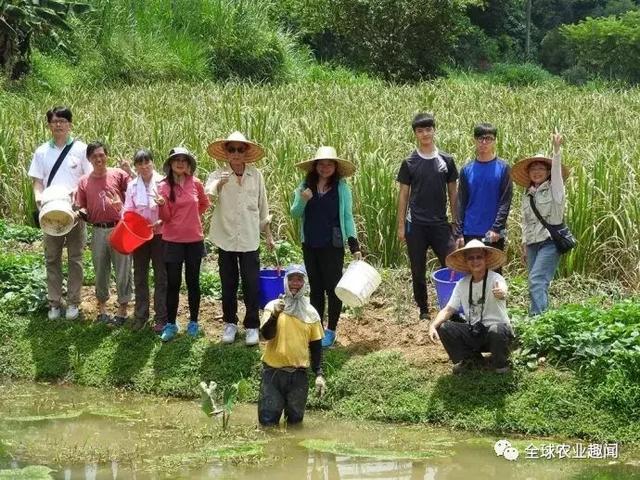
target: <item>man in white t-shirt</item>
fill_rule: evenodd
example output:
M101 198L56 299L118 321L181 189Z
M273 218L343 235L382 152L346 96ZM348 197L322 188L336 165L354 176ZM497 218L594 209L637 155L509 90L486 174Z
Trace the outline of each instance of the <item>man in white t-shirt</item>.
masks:
M67 189L71 196L75 193L80 177L91 172L92 168L86 157L86 144L71 137L72 121L72 112L66 107L58 106L47 112L46 119L53 138L39 146L34 153L28 174L32 180L36 204L40 209L43 190L50 186L63 187ZM65 316L68 320L78 318L83 278L82 255L86 240L86 231L84 222L79 218L77 224L68 234L61 236L52 236L45 233L44 240L47 280L47 293L49 305L48 317L52 320L58 319L61 313L63 276L62 271L62 250L67 245L68 261L67 301ZM71 146L55 172L54 165L67 146Z
M429 329L429 337L435 343L440 339L454 365L453 373L461 373L483 360L481 352L491 352L491 364L497 373L506 373L510 370L508 364L509 347L513 334L506 307L507 286L503 277L494 270L505 264L506 258L505 253L496 248L486 246L480 240L472 240L465 246L448 255L446 265L453 270L469 274L457 283L447 305L439 313ZM449 320L461 310L464 314L466 322Z

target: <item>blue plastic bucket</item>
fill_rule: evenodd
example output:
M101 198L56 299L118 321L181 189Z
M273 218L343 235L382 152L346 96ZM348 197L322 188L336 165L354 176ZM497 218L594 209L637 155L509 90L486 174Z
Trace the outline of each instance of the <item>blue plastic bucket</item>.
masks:
M279 295L284 294L284 285L283 281L285 274L284 268L279 271L275 269L261 269L259 282L260 288L260 308L264 308L269 301L276 299Z
M442 309L446 306L453 292L455 286L459 280L463 278L466 274L454 271L448 268L444 268L434 272L432 275L435 285L439 308Z

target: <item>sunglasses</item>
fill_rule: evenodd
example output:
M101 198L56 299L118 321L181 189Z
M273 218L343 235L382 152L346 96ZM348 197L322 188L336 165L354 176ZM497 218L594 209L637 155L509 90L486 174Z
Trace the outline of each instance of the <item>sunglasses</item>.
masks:
M480 255L471 255L465 256L465 260L468 261L483 260L485 257L486 256L478 254Z
M242 154L243 153L247 150L245 146L236 147L232 146L227 146L226 149L227 153L228 153L232 154L237 152L238 153Z

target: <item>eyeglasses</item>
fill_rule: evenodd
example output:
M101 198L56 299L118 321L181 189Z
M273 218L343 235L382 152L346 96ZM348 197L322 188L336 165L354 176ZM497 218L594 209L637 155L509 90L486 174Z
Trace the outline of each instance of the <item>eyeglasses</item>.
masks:
M478 137L475 139L481 143L490 143L494 141L495 141L496 138L493 136L489 135L486 135Z
M465 256L465 260L468 261L482 260L486 257L483 255L477 254L479 255L471 255Z
M237 147L231 146L227 146L226 149L227 152L231 154L236 153L236 152L241 154L245 152L246 151L246 147L244 146Z
M54 119L49 122L49 124L54 125L65 125L71 122L65 119Z

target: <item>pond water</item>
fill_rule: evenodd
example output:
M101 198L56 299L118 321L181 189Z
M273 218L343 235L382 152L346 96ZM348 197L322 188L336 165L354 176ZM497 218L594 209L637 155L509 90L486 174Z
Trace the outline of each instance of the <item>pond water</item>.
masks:
M110 479L163 479L167 478L224 479L332 480L361 479L434 480L503 479L543 480L548 479L640 479L640 455L620 445L615 459L613 445L606 446L604 452L586 442L563 439L527 439L507 437L519 454L518 460L510 461L495 454L494 445L498 437L486 437L423 426L404 426L340 420L315 412L308 413L303 427L266 431L256 428L256 405L239 405L233 413L229 431L223 432L219 421L205 417L196 401L168 399L113 390L25 383L0 383L0 478ZM580 459L578 444L590 450L593 457L606 456L610 458ZM526 457L547 455L553 450L555 459ZM563 451L566 458L557 458Z

